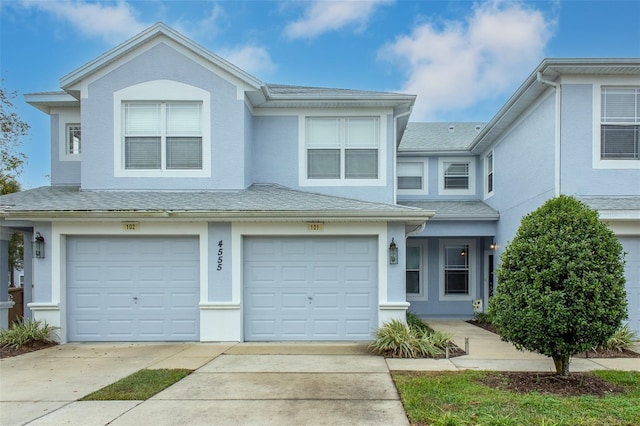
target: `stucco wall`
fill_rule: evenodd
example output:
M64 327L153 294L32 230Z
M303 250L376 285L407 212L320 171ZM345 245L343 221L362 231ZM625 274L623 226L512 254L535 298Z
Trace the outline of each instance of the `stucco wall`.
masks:
M164 43L160 43L89 84L88 97L82 99L83 149L82 184L83 189L203 189L234 189L246 187L245 176L245 128L244 123L245 115L244 100L237 100L237 90L235 86ZM197 87L210 93L210 104L211 176L183 178L177 177L114 177L114 143L120 143L121 135L114 135L114 92L138 84L154 80L169 80Z

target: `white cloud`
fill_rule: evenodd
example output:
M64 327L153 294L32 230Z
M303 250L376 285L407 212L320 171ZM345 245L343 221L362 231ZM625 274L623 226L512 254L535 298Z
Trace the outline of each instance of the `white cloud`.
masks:
M411 34L399 37L392 43L386 45L379 52L379 57L407 68L407 74L402 91L419 95L411 118L418 120L437 120L439 114L471 107L484 100L491 99L513 90L513 86L523 81L544 56L544 49L553 32L554 22L546 18L542 12L517 2L493 1L475 5L470 15L463 20L449 22L440 29L429 23L424 23L415 27Z
M32 8L49 13L62 20L66 21L83 34L89 36L101 38L110 43L119 42L142 31L148 24L139 21L130 5L122 0L114 4L76 0L42 1L32 1L22 0L21 5L28 8Z
M261 79L266 74L273 72L277 67L273 62L268 51L263 47L251 45L246 45L232 49L224 49L219 52L219 55L243 70Z
M320 0L316 0L309 3L305 10L303 17L287 25L284 30L285 35L290 39L307 38L313 38L327 32L350 26L355 26L357 31L363 30L372 15L380 5L388 4L390 0L368 0L364 1L358 0L343 1L330 0L332 1Z

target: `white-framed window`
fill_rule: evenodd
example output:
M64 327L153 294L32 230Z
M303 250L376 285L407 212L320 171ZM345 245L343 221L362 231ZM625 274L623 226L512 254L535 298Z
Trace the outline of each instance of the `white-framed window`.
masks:
M494 190L494 155L492 150L485 156L485 195L488 196L492 195Z
M157 102L123 102L124 132L124 168L128 170L202 170L202 157L201 102Z
M426 270L427 248L427 242L409 239L406 244L406 294L408 300L427 300L427 290L425 287L427 271Z
M170 80L154 80L118 90L114 94L114 177L211 177L210 93L197 87Z
M452 157L450 158L439 158L439 193L443 195L475 195L475 159L467 157Z
M304 186L339 186L343 185L362 186L381 186L386 184L386 142L386 125L381 116L360 116L356 115L330 116L300 115L300 184Z
M639 160L640 142L640 87L601 87L601 119L600 142L600 159L605 160Z
M74 123L72 124L66 124L65 135L65 153L68 155L81 155L81 127L79 123Z
M412 159L401 159L403 160L398 160L396 169L397 179L397 188L399 194L415 195L428 194L427 165L426 160Z
M379 119L375 117L356 117L342 118L320 117L307 117L306 122L307 179L377 179L379 167L378 152L380 135L379 128Z
M475 295L475 278L474 274L475 256L475 244L473 240L454 239L450 240L440 240L440 299L445 300L472 300Z

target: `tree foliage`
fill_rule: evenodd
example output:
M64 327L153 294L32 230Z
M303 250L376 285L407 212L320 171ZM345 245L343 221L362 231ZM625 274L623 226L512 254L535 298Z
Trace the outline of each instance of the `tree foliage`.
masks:
M20 173L26 157L20 150L21 138L29 134L30 126L19 117L15 110L12 100L17 96L17 92L7 92L4 87L0 87L0 184L4 185L4 182L9 179L15 180Z
M514 238L502 254L500 267L497 272L498 284L489 309L494 318L494 323L503 340L511 342L519 349L536 351L553 358L557 374L568 375L571 356L586 351L595 346L603 345L627 317L627 307L622 246L608 226L598 220L598 213L573 197L561 196L548 201L537 210L524 217Z

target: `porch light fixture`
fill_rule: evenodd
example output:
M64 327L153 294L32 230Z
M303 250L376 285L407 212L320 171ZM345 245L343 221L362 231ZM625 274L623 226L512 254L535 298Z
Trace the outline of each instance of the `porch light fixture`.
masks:
M33 253L32 257L41 259L45 258L45 254L44 250L45 240L43 236L38 232L37 231L33 242L32 243L32 253Z
M493 239L490 245L490 249L492 250L495 250L497 247L497 245Z
M397 264L398 262L398 249L393 238L389 246L389 263L392 264Z

